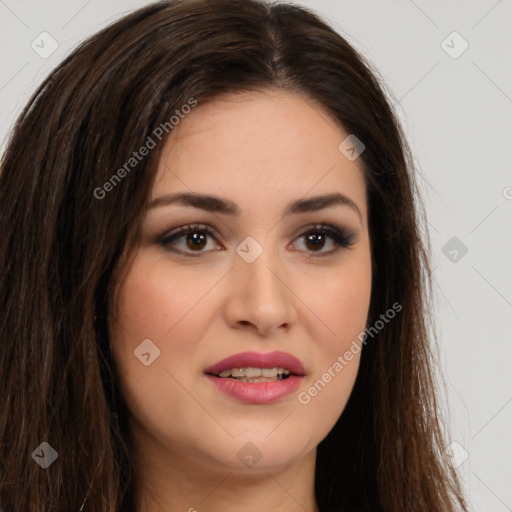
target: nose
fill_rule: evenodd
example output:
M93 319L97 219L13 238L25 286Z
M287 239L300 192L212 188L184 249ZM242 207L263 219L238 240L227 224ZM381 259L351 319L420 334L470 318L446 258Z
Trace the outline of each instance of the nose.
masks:
M288 331L297 319L297 312L294 304L297 299L283 266L279 263L278 258L270 258L270 251L265 250L253 263L248 263L241 258L237 259L230 274L230 293L227 301L226 314L228 323L232 328L253 330L263 336L268 336L278 329Z

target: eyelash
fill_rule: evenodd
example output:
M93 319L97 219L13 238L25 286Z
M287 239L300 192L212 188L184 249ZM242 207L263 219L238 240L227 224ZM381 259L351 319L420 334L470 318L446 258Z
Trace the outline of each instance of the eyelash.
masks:
M323 257L332 255L343 248L347 248L354 244L353 235L345 236L339 229L329 225L323 224L318 224L303 232L297 239L312 234L320 234L329 236L335 242L336 246L334 249L324 254L317 255L315 251L311 251L311 258ZM174 241L182 237L190 234L201 233L205 234L216 240L217 236L215 232L208 226L203 224L193 224L183 226L163 235L156 240L156 243L167 248ZM174 252L190 257L200 257L205 251L184 252L180 250L172 249L168 249Z

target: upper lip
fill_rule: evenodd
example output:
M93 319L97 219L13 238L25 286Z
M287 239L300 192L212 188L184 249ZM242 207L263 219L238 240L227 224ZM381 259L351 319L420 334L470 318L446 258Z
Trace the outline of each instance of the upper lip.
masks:
M281 367L290 370L291 373L301 376L305 375L305 370L303 365L299 359L292 355L281 351L274 351L269 353L247 352L240 353L228 357L216 363L205 370L205 373L213 375L219 375L222 371L234 368L244 368L248 367L259 368L266 368Z

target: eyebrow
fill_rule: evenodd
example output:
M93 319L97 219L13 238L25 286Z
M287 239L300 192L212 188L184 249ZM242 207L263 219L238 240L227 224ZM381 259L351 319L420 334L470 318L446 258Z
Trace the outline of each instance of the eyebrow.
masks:
M185 192L165 195L159 197L153 200L148 204L147 209L148 210L176 203L186 206L189 206L207 211L236 216L240 215L241 210L236 203L230 200L220 198L215 196ZM331 193L333 194L322 195L295 200L288 204L283 215L313 212L337 205L348 206L356 212L362 222L362 214L356 203L347 196L340 193Z

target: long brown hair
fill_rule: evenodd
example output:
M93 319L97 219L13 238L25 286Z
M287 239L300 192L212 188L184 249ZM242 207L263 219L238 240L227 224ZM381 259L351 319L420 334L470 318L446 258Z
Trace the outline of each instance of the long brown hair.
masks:
M324 106L334 119L366 145L361 157L367 187L373 278L368 326L396 302L404 309L363 348L359 372L350 400L335 427L318 446L315 482L317 501L321 511L445 512L467 510L455 470L443 462L444 432L438 417L431 337L428 333L430 294L429 242L421 224L423 209L415 182L412 160L397 118L372 67L320 17L299 6L282 3L270 4L254 0L178 0L155 3L124 17L84 42L47 77L19 117L2 160L0 179L0 309L2 313L0 333L0 504L6 512L49 511L136 511L137 468L131 456L126 408L116 384L116 371L110 350L109 333L117 288L138 236L140 220L152 187L162 142L115 182L112 178L155 131L192 98L200 105L223 94L276 88L297 93ZM44 471L30 454L45 441L59 454L56 460Z

